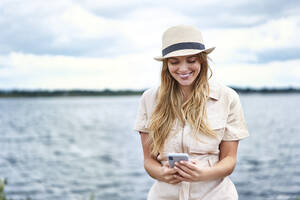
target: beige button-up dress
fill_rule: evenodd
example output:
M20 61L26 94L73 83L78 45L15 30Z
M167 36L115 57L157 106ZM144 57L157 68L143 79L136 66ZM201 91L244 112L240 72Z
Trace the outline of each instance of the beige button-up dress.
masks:
M167 153L187 153L191 159L197 159L201 161L201 166L206 167L215 165L219 160L219 145L221 141L230 141L239 140L248 137L249 133L245 122L242 108L238 94L232 89L216 81L216 80L209 80L210 93L207 102L207 115L209 123L212 129L218 133L218 138L212 138L200 133L200 140L193 139L191 126L186 122L184 127L180 127L179 120L177 120L176 126L173 127L165 142L164 149L158 156L157 160L163 164L167 162ZM188 182L182 182L175 185L156 180L149 191L147 199L152 200L234 200L239 198L235 187L229 177L219 179L210 181ZM140 132L148 132L147 125L151 115L154 109L156 96L159 87L154 87L145 91L141 97L137 116L133 130Z

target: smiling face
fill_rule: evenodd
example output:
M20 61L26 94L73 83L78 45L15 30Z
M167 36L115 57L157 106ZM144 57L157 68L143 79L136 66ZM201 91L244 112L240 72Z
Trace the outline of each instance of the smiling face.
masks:
M192 88L194 81L200 72L201 68L200 60L198 55L187 55L189 56L184 56L172 57L168 58L167 63L169 71L172 76L178 83L180 88L189 90Z

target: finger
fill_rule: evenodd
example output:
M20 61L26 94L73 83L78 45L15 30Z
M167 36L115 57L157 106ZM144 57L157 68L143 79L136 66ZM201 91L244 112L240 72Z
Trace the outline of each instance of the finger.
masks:
M176 169L177 172L184 178L191 178L191 176L192 175L188 174L180 168L179 168L176 166L173 168Z
M172 175L165 177L166 182L173 184L176 184L182 181L177 179Z
M181 177L183 176L178 175L174 174L176 175L173 175L173 177L180 181L192 182L191 181L191 180L187 178Z
M171 184L177 184L183 181L180 181L182 180L176 179L174 176L173 179L170 181L168 182Z
M176 173L177 172L175 168L168 168L166 172L167 175L172 175Z
M167 182L173 181L174 179L173 175L168 175L169 176L165 176L164 180L165 178L166 181Z
M180 165L175 165L186 173L192 176L196 175L195 174L195 171L194 171L187 167L183 164L178 164Z
M170 167L168 162L164 162L163 165L163 166Z
M175 185L180 183L181 182L183 181L177 180L169 183Z
M168 167L164 165L163 167L162 165L163 170L163 174L164 176L167 175L171 175L175 173L176 173L176 169L175 171L174 168L168 168Z
M196 165L196 162L195 164L191 162L180 162L180 164L188 168L193 171L196 171L198 169Z

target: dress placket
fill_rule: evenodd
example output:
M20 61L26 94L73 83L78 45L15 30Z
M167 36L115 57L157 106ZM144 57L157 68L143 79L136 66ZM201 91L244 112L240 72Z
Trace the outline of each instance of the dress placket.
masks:
M179 200L188 200L189 196L190 183L188 182L182 181L181 184L179 191ZM181 135L181 143L182 151L183 153L187 153L187 151L185 151L184 142L184 134L185 136L184 132L185 124L187 123L184 123L182 128Z

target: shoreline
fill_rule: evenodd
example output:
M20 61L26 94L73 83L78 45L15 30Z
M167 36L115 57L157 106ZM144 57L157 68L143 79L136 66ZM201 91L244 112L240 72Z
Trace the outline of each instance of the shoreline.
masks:
M90 96L137 96L142 94L146 89L142 90L112 90L108 89L100 90L88 90L80 89L82 90L77 89L71 90L44 90L39 89L33 90L27 90L16 89L12 90L0 90L0 98L11 97L67 97ZM234 87L228 86L233 89L237 92L241 94L296 94L300 93L300 88L295 88L291 87L285 88L262 88L258 89L252 88L242 88Z

